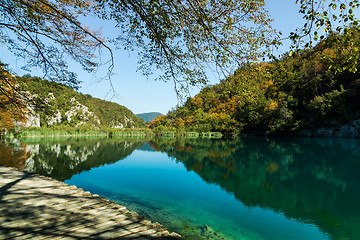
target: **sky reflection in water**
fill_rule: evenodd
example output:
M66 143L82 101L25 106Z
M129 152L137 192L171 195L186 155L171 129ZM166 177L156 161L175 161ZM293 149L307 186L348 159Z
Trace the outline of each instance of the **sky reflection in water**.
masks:
M353 239L360 239L360 210L358 204L360 197L360 178L357 173L360 169L360 142L356 139L326 139L246 137L233 140L153 139L147 143L137 140L105 140L32 142L27 144L27 148L36 149L25 162L25 168L56 178L77 186L106 197L168 227L172 231L180 232L186 239ZM54 159L52 168L49 163L46 159Z

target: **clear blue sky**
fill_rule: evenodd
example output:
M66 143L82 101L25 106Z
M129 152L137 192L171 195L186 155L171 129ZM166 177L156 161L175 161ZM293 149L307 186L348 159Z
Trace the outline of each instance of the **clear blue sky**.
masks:
M85 94L89 94L95 97L112 101L120 104L128 108L135 113L152 112L160 112L164 114L177 105L177 98L173 88L175 87L172 82L163 82L155 81L151 76L148 78L136 72L137 64L137 52L128 52L117 50L115 52L115 64L114 75L112 79L115 90L120 98L111 98L112 94L106 95L110 89L110 84L106 81L99 81L105 72L100 70L95 76L82 71L80 69L75 71L82 82L80 92ZM295 0L266 0L267 8L274 19L273 26L284 33L284 36L298 27L302 26L302 19L298 11L299 6L295 4ZM4 46L0 46L0 59L3 63L7 63L12 71L16 74L21 75L28 73L20 69L24 60L17 59L8 52ZM111 34L113 29L112 24L106 24L103 28L104 35ZM214 84L220 80L213 74L209 72L211 83ZM101 23L92 21L84 24L99 28ZM35 70L29 73L34 76L38 74L41 78L41 73ZM283 47L280 51L287 51L289 45L285 43ZM198 93L199 89L193 89L192 94ZM78 68L75 64L73 68Z

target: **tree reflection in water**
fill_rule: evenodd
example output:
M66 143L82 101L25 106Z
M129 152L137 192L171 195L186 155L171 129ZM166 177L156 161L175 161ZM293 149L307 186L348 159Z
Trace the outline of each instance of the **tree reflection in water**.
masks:
M31 172L35 172L62 181L69 179L76 174L100 166L113 163L125 158L135 150L143 145L145 140L129 139L123 140L107 138L100 139L98 138L87 139L83 138L60 138L54 139L50 138L26 139L26 144L17 140L10 142L0 144L0 164L15 167L21 170L25 170Z
M151 141L152 146L156 149L166 153L185 165L187 169L196 172L205 182L218 184L225 190L234 194L236 198L246 205L272 209L283 213L289 218L316 224L325 232L330 234L333 239L360 239L360 179L360 139L290 138L244 137L233 140L211 140L207 139L197 140L183 139L170 141L161 139Z
M153 139L144 145L145 140L127 139L57 139L29 139L26 144L15 141L0 144L0 164L11 166L45 175L62 181L76 174L99 166L116 162L127 157L136 149L165 152L169 156L184 164L188 171L195 171L205 182L217 184L223 189L233 194L240 201L249 207L258 206L262 208L269 208L282 213L289 218L319 226L321 230L331 235L333 239L360 239L360 171L360 139L281 138L257 137L243 137L238 139L219 140L203 139L163 138Z

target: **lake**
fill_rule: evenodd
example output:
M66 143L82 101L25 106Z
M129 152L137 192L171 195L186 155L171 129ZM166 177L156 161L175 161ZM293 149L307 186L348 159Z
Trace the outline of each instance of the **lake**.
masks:
M360 239L360 139L247 137L232 139L196 139L174 138L134 139L106 138L53 138L13 140L0 143L0 164L15 167L54 178L107 198L167 227L171 231L179 232L185 239L215 239L278 240Z

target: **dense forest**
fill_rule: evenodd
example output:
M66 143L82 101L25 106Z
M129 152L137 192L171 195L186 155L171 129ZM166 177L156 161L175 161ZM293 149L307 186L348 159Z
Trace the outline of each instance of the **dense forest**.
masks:
M58 121L58 124L76 125L81 121L85 121L84 124L89 124L98 127L100 126L125 128L140 127L144 127L144 121L125 107L115 103L95 98L90 95L81 94L75 91L70 87L57 83L51 81L43 80L37 77L24 76L17 78L17 80L20 86L20 90L27 91L33 94L37 95L35 107L35 112L40 114L41 126L45 126L49 125L49 118L60 111L61 117L61 121ZM85 118L82 105L88 108L89 115L93 115L95 118ZM76 110L75 111L71 119L67 113L72 110ZM75 100L77 104L74 109Z
M187 100L184 105L159 117L150 123L149 127L155 129L168 129L180 131L218 131L231 134L246 133L271 134L290 134L305 129L314 129L326 126L336 127L349 122L360 117L360 78L359 57L360 35L357 29L351 29L352 33L347 35L349 41L339 41L337 36L333 35L322 41L312 49L287 52L281 59L267 62L245 64L232 75L223 80L218 84L206 87L194 97Z
M13 95L0 100L3 104L8 100L8 108L1 108L0 114L3 116L8 116L9 120L6 125L2 124L0 128L10 130L17 127L56 127L60 128L65 127L75 127L84 126L88 128L136 128L145 126L145 122L125 107L115 103L96 98L76 92L72 88L56 82L44 80L40 78L27 75L21 77L11 76L2 67L2 83L8 83L8 88L13 89ZM15 100L22 103L22 109L17 108L10 103ZM15 124L21 122L22 120L23 124ZM16 116L21 114L21 117Z

